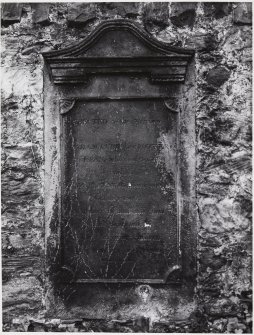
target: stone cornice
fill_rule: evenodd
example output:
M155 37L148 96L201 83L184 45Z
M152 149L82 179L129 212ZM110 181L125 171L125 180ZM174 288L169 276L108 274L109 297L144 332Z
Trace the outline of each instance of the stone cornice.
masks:
M115 74L144 75L148 76L152 83L184 82L187 64L194 52L193 50L188 50L171 46L163 42L158 41L131 21L127 20L114 20L101 23L89 36L82 41L70 47L59 50L43 53L44 58L49 68L52 80L56 84L68 84L87 83L90 76L97 74ZM121 31L126 31L132 34L137 39L137 43L143 46L148 50L136 56L133 50L129 50L129 55L121 56L120 50L114 50L115 55L105 56L101 56L99 52L92 55L87 55L87 51L93 49L93 47L99 44L103 45L103 36L110 31L116 32ZM114 42L123 43L120 40Z

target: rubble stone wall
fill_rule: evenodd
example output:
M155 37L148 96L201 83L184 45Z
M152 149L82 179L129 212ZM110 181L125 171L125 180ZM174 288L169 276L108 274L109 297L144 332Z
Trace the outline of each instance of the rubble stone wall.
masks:
M2 206L2 250L3 314L4 330L29 331L51 330L56 331L113 331L194 332L251 333L251 214L252 210L251 185L251 111L252 13L251 3L238 2L232 3L200 3L196 2L176 3L100 3L2 4ZM44 136L43 83L43 59L41 52L65 47L87 36L100 21L115 18L128 18L138 23L156 38L175 46L195 49L196 99L196 147L197 161L196 172L198 223L198 271L196 293L197 310L189 320L167 323L157 322L153 324L141 316L136 320L129 320L127 314L124 322L108 320L45 320L45 298L49 299L46 284L44 225L44 181L46 177L44 172Z

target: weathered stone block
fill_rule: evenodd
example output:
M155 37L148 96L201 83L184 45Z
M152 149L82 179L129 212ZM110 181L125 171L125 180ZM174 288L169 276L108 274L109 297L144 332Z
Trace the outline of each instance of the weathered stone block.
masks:
M233 302L229 299L219 299L215 302L217 303L211 304L206 306L206 309L209 314L209 315L214 316L224 317L227 316L236 316L239 312L240 308L239 304L237 304Z
M35 199L40 196L40 185L33 179L35 178L28 177L24 179L26 180L13 180L5 176L3 176L2 185L2 200L8 202L9 200L19 202L27 200L31 200Z
M208 233L203 231L199 233L200 239L200 243L202 246L213 247L220 247L222 243L220 237L212 234L208 234Z
M252 34L251 27L249 26L244 25L240 26L239 25L237 26L233 26L227 34L225 39L223 43L223 50L228 54L242 51L243 52L248 51L245 49L251 48L252 46Z
M246 131L245 124L242 120L239 120L236 116L229 112L226 112L215 115L212 115L213 119L207 122L207 123L200 131L200 138L205 142L216 145L220 144L226 146L230 147L233 141L243 137ZM211 180L212 183L222 183L226 184L230 183L230 175L226 176L222 171L217 175L212 177ZM225 169L230 173L234 171L228 171L228 165Z
M251 173L251 158L249 154L244 150L240 150L242 151L235 151L231 158L227 163L229 172L232 174L237 173L247 173L247 172Z
M100 9L103 16L110 17L118 15L124 18L136 18L140 13L140 4L137 2L131 2L133 3L128 2L124 3L118 2L111 2L105 3L107 2L100 4Z
M251 64L252 62L252 48L245 48L247 49L243 50L242 56L241 58L242 62Z
M204 38L200 40L197 39L197 48L201 51L211 51L217 49L218 45L218 41L216 35L210 33L202 37Z
M9 146L5 146L6 153L7 157L6 162L6 167L16 169L21 167L27 171L32 171L38 167L38 165L37 165L42 158L40 155L39 151L39 147L37 145L30 143L25 143L27 144L13 145Z
M209 33L205 33L203 34L197 34L194 36L190 36L190 37L186 39L186 46L189 46L187 47L192 48L198 51L207 52L211 51L216 50L218 46L218 42L217 37L215 34Z
M92 21L96 20L97 16L98 16L97 7L95 3L71 3L69 7L68 8L68 15L67 17L68 25L73 27L76 26L83 26Z
M217 270L221 268L221 267L227 263L227 261L225 258L217 256L214 255L214 250L211 248L205 248L205 250L202 250L201 255L199 260L203 270L202 272L206 270L207 267L212 268L210 269Z
M33 71L34 70L27 67L22 67L16 66L14 67L6 67L1 71L2 77L1 75L2 85L2 91L7 95L5 96L11 95L24 96L29 94L32 95L41 94L43 87L43 81L42 70L41 68L37 68Z
M232 232L239 229L243 230L248 228L251 222L239 212L239 204L235 203L233 199L229 198L226 198L220 201L214 198L206 198L199 201L200 215L201 225L207 232L211 233L215 233Z
M35 3L31 4L33 11L34 9L33 16L33 22L37 24L46 25L47 25L50 23L49 16L49 9L50 5L46 3Z
M247 24L251 25L252 23L252 3L250 2L240 3L240 2L235 5L237 6L233 11L233 19L236 24Z
M3 25L7 25L7 26L14 23L20 22L22 10L22 4L18 3L3 3L2 6L2 16L1 20L3 24Z
M31 46L26 48L22 51L22 55L29 55L33 53L38 53L38 52L40 48L41 47L37 45L37 46L35 45L33 46Z
M3 286L3 306L5 310L4 316L6 320L7 320L15 316L21 317L26 314L28 309L30 315L36 315L42 306L42 296L43 292L40 281L34 277L30 277L28 278L15 278L11 280Z
M227 332L230 333L243 333L246 328L246 327L243 323L239 322L238 318L236 317L232 318L229 318L227 326Z
M169 23L169 10L168 5L170 5L166 2L162 2L164 3L147 3L145 7L144 15L144 19L145 25L151 26L152 25L159 26L163 28L165 28Z
M47 332L48 330L47 331L47 326L43 323L32 321L31 321L27 329L28 332Z
M212 86L216 88L220 87L222 85L228 80L230 76L230 72L228 69L223 66L216 66L209 71L206 77L207 83Z
M207 274L208 270L210 274L209 275L203 282L202 280L202 294L209 297L219 297L221 292L223 289L223 281L222 283L221 278L217 278L220 277L216 275L216 270L212 270L215 271L211 273L211 268L208 269L204 267L202 267L202 271L205 271ZM218 270L222 272L224 270Z
M203 3L204 8L204 12L207 17L214 17L217 19L218 19L222 18L230 13L232 9L232 4L227 2L221 2L215 3L205 2L207 3Z
M187 2L182 3L178 2L173 2L172 5L171 18L170 16L171 21L175 26L180 27L184 27L186 26L193 27L195 21L196 13L196 9L197 3Z

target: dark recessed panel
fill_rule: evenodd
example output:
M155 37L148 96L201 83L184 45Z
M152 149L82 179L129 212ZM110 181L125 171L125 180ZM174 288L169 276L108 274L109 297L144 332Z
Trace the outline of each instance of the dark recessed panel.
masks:
M82 100L76 101L72 109L62 116L62 224L62 241L63 265L71 269L77 281L145 281L150 282L163 281L168 270L179 262L177 207L177 114L169 111L162 100L145 99L141 100L130 99L122 100L115 100L109 101L90 101Z

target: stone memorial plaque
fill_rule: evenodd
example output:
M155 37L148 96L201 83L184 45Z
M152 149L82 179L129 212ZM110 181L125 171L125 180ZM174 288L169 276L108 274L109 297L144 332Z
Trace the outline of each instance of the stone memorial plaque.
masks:
M75 101L72 109L63 116L63 184L64 258L67 265L74 271L77 278L84 279L132 280L136 279L153 280L163 279L169 267L177 263L178 252L177 225L177 196L176 192L177 172L177 114L169 111L161 99L142 99L81 100Z
M49 52L44 54L52 81L58 87L55 91L55 106L59 106L60 130L61 135L60 152L61 171L60 178L60 247L61 253L60 266L71 273L72 281L80 283L106 282L111 283L118 282L169 283L168 276L176 269L181 269L181 230L179 204L180 185L179 150L179 86L184 82L187 64L192 52L170 46L156 40L129 20L114 20L102 23L82 42L66 49ZM52 114L57 112L51 106Z

